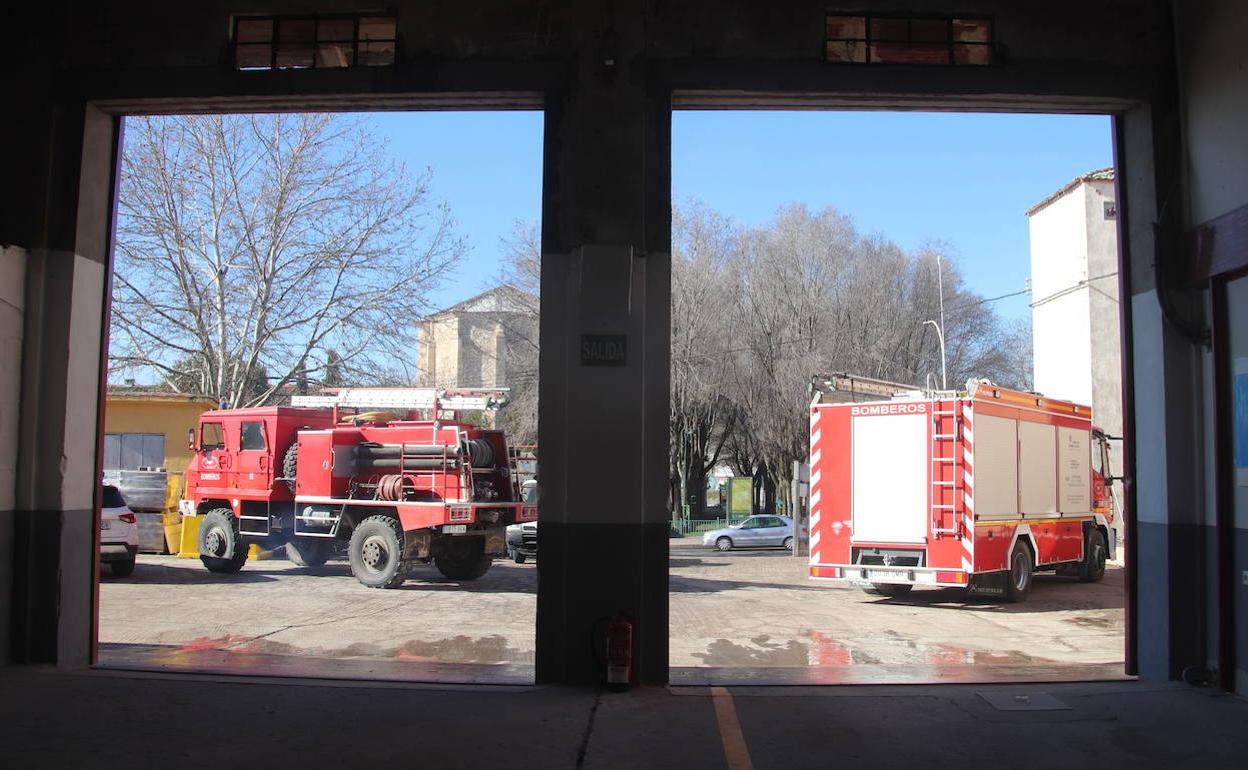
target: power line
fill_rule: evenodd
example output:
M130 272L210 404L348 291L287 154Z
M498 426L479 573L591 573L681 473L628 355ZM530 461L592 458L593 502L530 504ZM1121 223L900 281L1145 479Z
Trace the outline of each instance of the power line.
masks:
M1022 295L1030 293L1030 288L1024 288L1024 289L994 297L980 299L973 302L968 302L955 306L955 309L975 306L1008 298Z
M1077 283L1052 293L1047 296L1034 301L1030 304L1033 308L1077 291L1084 288L1093 288L1090 283L1097 281L1117 276L1118 271L1114 271L1088 278L1082 279Z

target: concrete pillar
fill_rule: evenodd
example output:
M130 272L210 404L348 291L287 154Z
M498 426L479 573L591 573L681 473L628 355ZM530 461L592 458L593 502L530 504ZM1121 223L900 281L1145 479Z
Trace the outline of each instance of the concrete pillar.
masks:
M1208 501L1204 500L1202 419L1201 346L1174 319L1203 324L1199 303L1179 290L1174 268L1180 260L1178 206L1170 191L1180 189L1175 178L1178 136L1173 107L1164 95L1152 106L1136 106L1117 121L1117 149L1122 176L1119 181L1119 208L1126 273L1125 344L1133 410L1125 424L1130 503L1137 514L1136 527L1127 531L1127 553L1137 580L1130 608L1138 657L1138 672L1142 677L1160 680L1178 678L1186 667L1205 664L1207 616L1213 608L1203 582L1208 557L1203 526Z
M46 141L46 197L38 216L44 226L36 230L26 251L24 327L17 462L14 483L12 658L20 662L54 663L69 668L88 666L91 650L96 537L93 512L99 488L98 445L106 323L107 269L117 123L113 117L79 103L53 107L50 133L31 142Z
M648 90L642 52L641 12L599 2L578 6L579 68L566 91L549 94L546 107L539 427L542 549L537 616L537 674L539 682L594 683L603 680L606 622L616 615L633 621L635 681L657 684L667 681L667 495L670 314L670 99L665 89ZM624 342L623 360L608 362L583 358L585 334Z

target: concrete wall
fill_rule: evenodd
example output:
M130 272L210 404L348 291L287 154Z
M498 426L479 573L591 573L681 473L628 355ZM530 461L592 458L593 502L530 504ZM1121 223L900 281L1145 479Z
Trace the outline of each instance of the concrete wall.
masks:
M1088 277L1088 224L1085 201L1085 185L1081 184L1029 217L1032 294L1033 371L1035 390L1048 396L1088 404L1092 402L1092 360L1090 338L1089 291L1085 284Z
M1248 38L1248 14L1241 3L1187 0L1174 3L1186 182L1184 190L1185 226L1195 227L1248 204L1248 149L1243 138L1248 135L1248 51L1242 42ZM1234 678L1237 692L1248 695L1248 589L1241 578L1248 566L1248 488L1235 483L1223 493L1229 493L1234 510L1230 583L1219 585L1216 572L1210 567L1203 574L1203 587L1211 597L1226 590L1234 613ZM1248 355L1248 289L1243 278L1226 284L1228 368L1233 378L1236 360ZM1201 538L1208 552L1215 553L1218 541L1212 507L1218 493L1211 435L1206 443L1206 456L1212 460L1203 466L1207 504L1201 519ZM1201 403L1208 431L1215 427L1215 388L1231 386L1229 382L1214 381L1203 390ZM1215 377L1214 352L1202 350L1202 369L1209 378ZM1223 667L1214 644L1209 645L1210 666ZM1217 627L1212 610L1205 625L1215 632Z
M1037 392L1092 405L1095 424L1114 437L1123 435L1122 374L1119 287L1119 261L1116 214L1107 217L1106 204L1117 204L1113 180L1085 179L1030 216L1033 312L1034 380ZM1110 471L1116 476L1123 475L1122 444L1113 444ZM1118 501L1123 500L1123 486L1117 483L1114 490Z
M19 247L3 246L0 250L0 665L8 661L12 610L15 487L17 467L19 424L21 405L21 359L24 333L26 253Z
M1203 223L1248 203L1248 154L1244 148L1245 131L1248 126L1248 55L1243 44L1248 37L1248 16L1242 3L1211 0L1184 0L1174 3L1179 43L1181 90L1183 97L1183 125L1188 183L1186 189L1187 221L1192 224Z
M198 417L202 412L214 408L211 401L151 397L145 398L132 398L111 395L106 399L105 414L105 432L130 433L157 433L165 435L165 467L171 473L184 473L193 453L187 446L187 430L197 428Z
M419 355L422 383L432 386L447 387L507 387L507 347L509 339L506 329L510 319L497 313L471 312L448 312L422 322L419 346Z
M1116 215L1108 219L1105 205L1110 204L1116 212L1116 193L1113 181L1091 180L1083 185L1086 204L1088 289L1092 404L1095 423L1112 436L1121 436L1123 431L1123 415L1121 310L1119 286L1119 258ZM1112 444L1111 471L1116 476L1122 476L1122 444ZM1118 501L1122 499L1121 484L1114 486Z
M1161 0L912 0L867 6L899 11L992 14L1005 59L994 68L832 67L820 60L826 3L813 0L653 2L596 0L515 3L396 2L402 53L395 67L353 71L236 73L228 66L229 13L273 10L274 3L210 2L178 6L146 0L121 6L50 1L15 19L9 103L24 119L3 122L0 149L12 177L24 180L0 211L0 240L27 250L26 312L14 529L14 658L69 667L85 665L91 632L93 524L87 492L95 485L92 437L99 431L99 382L115 115L131 110L520 107L545 109L541 350L543 537L537 635L538 677L543 682L593 683L602 674L595 634L603 619L621 613L633 618L640 681L665 682L667 655L667 417L670 316L670 112L675 107L866 107L1111 112L1118 114L1130 273L1124 277L1135 327L1129 364L1135 374L1138 499L1151 528L1136 544L1150 567L1140 584L1140 670L1151 678L1167 678L1200 656L1200 627L1190 620L1204 593L1186 538L1202 508L1198 359L1192 346L1162 319L1152 266L1175 230L1173 197L1183 186L1169 169L1179 147L1168 119L1175 111L1170 4ZM629 352L626 367L588 367L577 359L581 334L624 334ZM290 1L277 4L285 12L376 7L375 3ZM1210 84L1211 117L1226 90L1218 64L1195 78ZM607 466L631 482L606 497L596 479ZM1227 180L1201 199L1243 198ZM1237 5L1211 5L1229 17Z
M440 315L422 322L419 344L419 353L421 384L430 387L444 387L456 385L460 368L460 356L461 352L459 318L452 315Z

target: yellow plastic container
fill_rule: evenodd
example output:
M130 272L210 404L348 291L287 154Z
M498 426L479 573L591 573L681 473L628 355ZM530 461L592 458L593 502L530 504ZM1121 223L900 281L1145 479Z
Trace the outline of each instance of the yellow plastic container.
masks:
M203 519L203 515L181 516L180 531L180 543L176 554L182 558L199 558L198 543L199 530ZM257 544L252 543L248 548L248 560L259 560L280 557L280 552L264 550ZM166 533L170 529L166 527Z
M181 550L181 542L182 522L180 513L175 510L173 511L166 511L163 518L163 525L167 551L172 554L179 554Z
M203 519L203 515L187 515L181 517L180 536L180 542L177 555L182 558L199 558L198 544L199 529Z

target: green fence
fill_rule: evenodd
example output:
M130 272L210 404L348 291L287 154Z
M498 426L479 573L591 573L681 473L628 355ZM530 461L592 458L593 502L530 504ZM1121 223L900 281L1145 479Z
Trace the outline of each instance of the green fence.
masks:
M672 533L673 537L701 536L703 533L742 522L749 515L742 515L715 519L699 519L679 518L672 521Z

